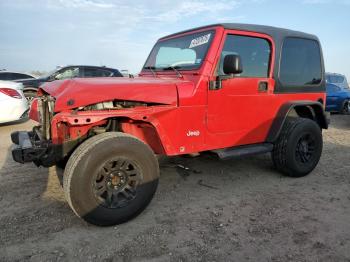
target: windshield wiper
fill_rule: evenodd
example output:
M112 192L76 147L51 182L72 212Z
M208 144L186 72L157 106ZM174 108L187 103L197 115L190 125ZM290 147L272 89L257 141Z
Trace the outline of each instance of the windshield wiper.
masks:
M169 70L174 70L176 73L178 77L183 78L183 75L176 69L180 69L182 67L178 66L170 66L162 68L164 71Z
M155 71L153 70L157 69L153 66L145 66L144 69L147 69L151 71L154 77L157 77L157 75Z

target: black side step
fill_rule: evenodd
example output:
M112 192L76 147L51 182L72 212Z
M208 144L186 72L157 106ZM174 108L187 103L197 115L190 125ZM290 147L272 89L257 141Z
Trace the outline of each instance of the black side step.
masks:
M211 150L218 155L220 159L227 159L236 157L247 156L266 153L271 152L273 149L273 144L269 143L264 143L260 144L248 145L243 146L228 148L215 150Z

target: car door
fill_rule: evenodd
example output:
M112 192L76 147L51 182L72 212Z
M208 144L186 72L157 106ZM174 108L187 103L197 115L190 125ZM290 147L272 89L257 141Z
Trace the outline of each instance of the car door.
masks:
M269 111L268 107L265 109L269 97L272 95L274 82L272 79L271 67L272 69L271 61L273 50L272 40L267 36L259 34L251 34L244 32L228 31L225 38L216 69L216 76L220 76L224 75L223 68L223 63L225 55L234 54L241 56L243 71L240 75L235 75L227 79L222 80L220 88L208 91L208 104L207 123L208 133L217 134L218 140L221 134L222 139L228 139L236 145L257 143L263 141L266 136L266 130L270 125L270 121L267 125L265 117L261 117L265 111Z
M340 100L340 96L339 94L341 89L337 86L332 84L327 84L326 89L327 93L326 100L326 107L327 111L337 111L338 108L341 107L340 102L342 102L338 100Z

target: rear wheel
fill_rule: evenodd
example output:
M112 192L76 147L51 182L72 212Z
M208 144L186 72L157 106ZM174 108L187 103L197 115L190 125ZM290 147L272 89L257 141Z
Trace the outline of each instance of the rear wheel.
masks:
M64 174L64 188L65 194L70 206L77 215L92 224L104 226L108 226L125 222L141 213L146 207L152 199L158 185L159 173L159 169L157 160L151 148L136 138L122 133L111 132L98 135L87 140L74 151L67 163Z
M275 166L278 170L291 177L301 177L310 173L317 165L321 156L323 144L322 133L320 128L316 122L305 118L293 118L287 120L278 139L275 144L272 154L272 158Z

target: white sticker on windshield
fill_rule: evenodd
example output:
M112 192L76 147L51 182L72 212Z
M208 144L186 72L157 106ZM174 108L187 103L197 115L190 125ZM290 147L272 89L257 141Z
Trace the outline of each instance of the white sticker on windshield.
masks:
M196 47L204 44L208 43L209 40L211 36L211 33L208 34L203 36L201 36L192 40L189 47L190 48Z

